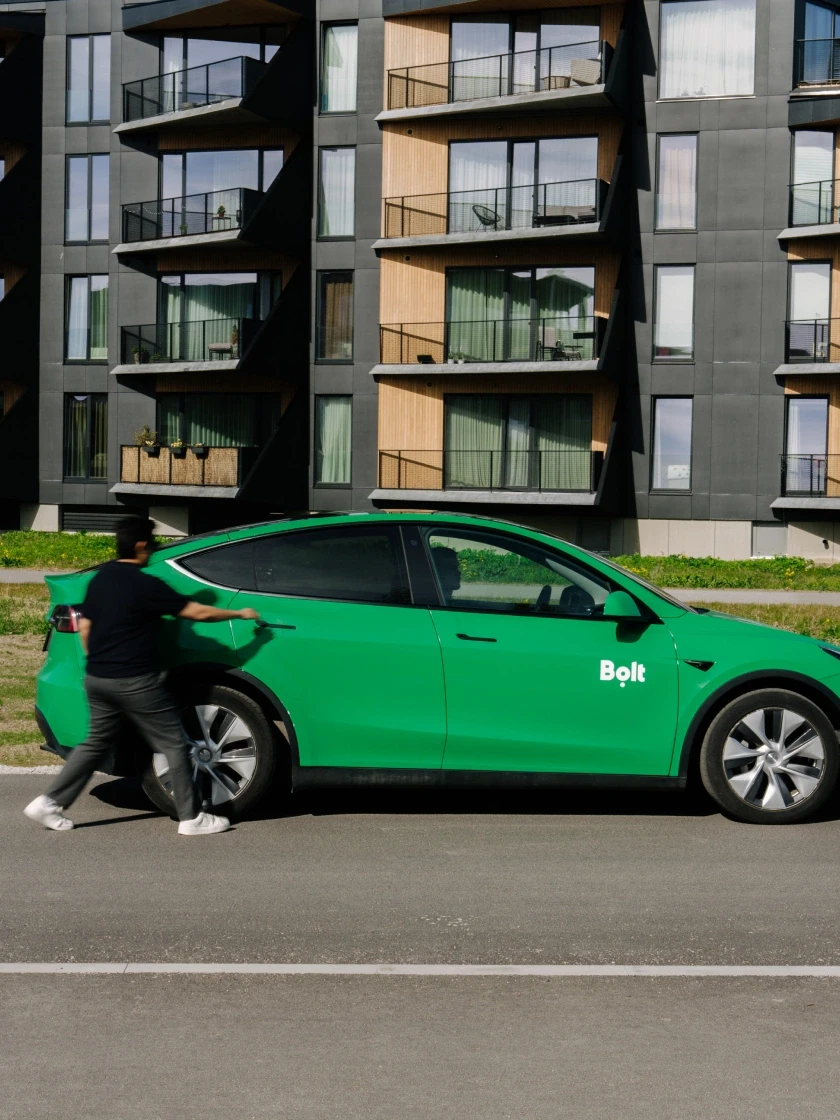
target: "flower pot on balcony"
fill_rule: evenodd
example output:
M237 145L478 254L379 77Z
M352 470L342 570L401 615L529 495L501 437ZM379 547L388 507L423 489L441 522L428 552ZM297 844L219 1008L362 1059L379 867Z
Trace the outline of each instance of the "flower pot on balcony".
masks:
M160 451L160 445L144 444L141 448L149 457L159 457Z
M198 458L207 458L210 449L205 445L201 444L195 444L191 449L194 455Z
M187 452L187 446L185 445L178 446L170 445L170 452L174 458L181 459L185 459Z

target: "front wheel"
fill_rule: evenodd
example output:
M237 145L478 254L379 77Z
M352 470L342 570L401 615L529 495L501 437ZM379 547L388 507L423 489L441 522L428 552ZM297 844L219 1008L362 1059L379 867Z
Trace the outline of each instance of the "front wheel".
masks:
M181 717L190 751L194 777L203 801L209 801L212 812L231 817L241 817L267 793L276 769L278 748L273 730L258 704L248 696L224 685L192 686L187 687L181 699ZM144 766L141 781L145 793L157 808L172 817L176 816L166 755L153 752Z
M700 752L700 771L704 786L722 808L733 816L752 823L769 824L794 823L812 815L832 794L840 768L840 751L837 734L824 712L810 700L794 692L777 688L769 688L739 696L720 711L707 730Z

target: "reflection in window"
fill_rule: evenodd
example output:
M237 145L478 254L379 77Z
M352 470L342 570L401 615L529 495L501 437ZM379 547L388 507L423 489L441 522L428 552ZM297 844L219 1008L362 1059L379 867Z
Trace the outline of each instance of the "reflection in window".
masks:
M68 38L68 57L67 68L68 74L66 116L67 123L87 123L97 121L107 122L110 118L110 34L88 36L76 36Z
M821 493L825 491L827 460L828 398L788 396L787 401L785 488L787 493Z
M67 158L67 203L65 233L65 240L69 242L83 242L108 239L109 207L109 155L92 155L88 156L72 156Z
M789 319L787 327L787 357L789 361L805 360L824 361L829 357L830 325L831 265L827 262L793 262L789 267Z
M755 23L755 0L662 0L659 60L661 98L691 98L751 95L754 90Z
M322 238L352 237L354 233L355 203L355 148L350 147L320 148L320 157L318 209L318 236Z
M318 291L316 357L321 360L348 361L353 358L353 272L320 272L318 276Z
M694 265L659 266L655 269L655 288L654 357L664 359L693 360Z
M654 400L651 486L652 490L688 491L691 485L692 398L659 398Z
M357 68L358 26L354 24L333 24L324 26L323 31L321 82L321 113L355 112L357 105Z
M66 360L96 361L107 360L108 312L108 275L103 275L69 277L66 338Z
M65 395L64 454L64 474L65 478L102 479L107 478L107 394Z
M695 229L697 224L697 134L666 134L658 137L657 193L656 198L656 228L662 230Z
M315 432L315 457L314 480L316 484L348 485L351 480L352 397L348 395L326 395L316 397Z
M802 129L793 133L793 165L791 211L791 221L793 225L804 225L828 223L834 221L834 133L829 131L809 130Z

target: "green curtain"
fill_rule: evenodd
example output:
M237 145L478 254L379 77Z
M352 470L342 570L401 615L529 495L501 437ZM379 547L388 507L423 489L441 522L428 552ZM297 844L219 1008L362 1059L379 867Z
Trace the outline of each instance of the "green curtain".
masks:
M335 395L317 397L316 404L315 483L349 484L351 480L351 449L352 397Z
M107 478L107 394L94 394L91 399L91 408L90 425L91 429L90 450L90 477L98 479Z
M108 276L90 276L90 360L106 360L108 356L107 342L108 336Z
M503 330L505 271L501 269L457 269L448 274L448 358L463 358L473 361L503 360Z
M472 394L447 397L445 404L445 486L455 488L471 488L484 489L497 488L501 485L502 465L502 452L504 444L503 411L503 399L497 396Z
M157 415L157 428L159 438L162 444L169 445L175 440L184 438L181 428L180 413L180 399L178 394L163 394L158 398Z
M65 439L65 460L64 473L66 477L82 478L86 475L85 452L87 441L87 396L70 396L66 398Z
M530 270L523 272L513 272L510 277L510 328L509 356L511 360L529 361L533 356L531 338L531 286L532 272Z
M592 397L559 395L542 397L534 402L533 423L540 463L540 488L547 490L589 491L590 487L590 473L592 426Z
M531 480L531 461L533 457L531 443L531 401L526 398L509 398L508 403L507 432L505 461L506 465L505 486L512 488L526 488Z
M256 442L254 436L255 402L253 397L230 394L197 394L185 394L186 439L188 443L219 447L232 447L251 446Z
M169 355L173 360L206 360L210 357L208 346L214 343L236 343L232 333L241 329L240 319L256 317L257 293L257 275L253 273L238 274L195 274L186 276L184 286L164 282L163 310L166 324Z

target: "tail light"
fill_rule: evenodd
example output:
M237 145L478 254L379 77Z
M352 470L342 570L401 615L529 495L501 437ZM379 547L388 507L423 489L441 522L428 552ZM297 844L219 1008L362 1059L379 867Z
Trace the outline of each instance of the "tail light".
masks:
M58 605L52 611L48 621L55 631L62 633L79 633L79 620L82 616L80 608L75 606L63 605Z

